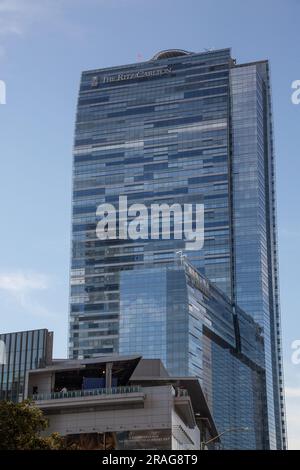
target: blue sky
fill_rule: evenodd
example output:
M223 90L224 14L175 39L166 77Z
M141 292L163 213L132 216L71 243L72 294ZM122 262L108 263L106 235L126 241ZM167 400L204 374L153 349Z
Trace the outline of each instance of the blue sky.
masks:
M160 49L179 48L199 52L207 48L232 47L232 54L240 63L268 58L271 64L277 164L277 185L280 253L281 298L289 438L291 448L300 448L300 365L293 365L291 343L300 338L300 315L299 278L300 254L299 179L300 168L299 141L300 107L291 103L291 82L300 79L299 34L300 0L253 0L249 3L238 0L6 0L0 0L0 79L5 81L7 89L7 104L0 106L0 199L1 221L0 272L1 332L46 327L55 332L55 355L63 357L66 353L68 298L68 280L70 245L71 183L72 148L76 100L81 70L129 63L148 59Z

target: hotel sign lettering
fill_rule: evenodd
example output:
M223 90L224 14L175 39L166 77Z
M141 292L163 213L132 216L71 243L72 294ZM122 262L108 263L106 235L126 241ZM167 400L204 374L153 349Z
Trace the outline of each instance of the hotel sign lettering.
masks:
M168 75L172 73L171 67L167 67L163 68L146 70L141 70L133 72L120 73L112 75L106 75L102 77L96 76L92 77L92 87L95 87L99 85L99 83L109 83L122 81L129 80L147 78L160 77L158 76Z

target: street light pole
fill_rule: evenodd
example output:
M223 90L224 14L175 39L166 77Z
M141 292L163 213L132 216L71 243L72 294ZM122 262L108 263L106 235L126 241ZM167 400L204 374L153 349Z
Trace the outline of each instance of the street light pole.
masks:
M248 427L237 427L235 428L231 428L224 431L218 434L218 435L207 441L202 441L201 443L200 450L205 450L205 446L210 443L214 441L223 435L228 432L245 431L249 431L250 428Z

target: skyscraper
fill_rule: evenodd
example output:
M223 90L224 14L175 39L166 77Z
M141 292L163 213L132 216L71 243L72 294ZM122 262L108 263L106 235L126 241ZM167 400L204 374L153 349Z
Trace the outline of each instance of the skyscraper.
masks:
M0 346L2 354L0 356L0 400L8 400L16 402L23 399L25 392L24 387L27 371L44 367L52 360L53 334L46 329L40 329L34 330L0 334Z
M274 174L274 157L268 61L239 65L232 59L230 48L200 53L173 50L160 52L147 62L83 72L80 86L75 133L73 181L72 252L70 314L70 356L76 358L119 352L120 271L140 269L174 265L177 251L183 251L196 269L214 283L261 326L264 339L263 359L266 371L266 403L264 419L266 423L267 447L280 448L285 447L285 429L278 279ZM160 229L158 238L120 238L101 240L97 236L98 206L105 203L118 207L119 195L127 197L128 204L178 204L182 207L188 204L204 204L204 248L197 250L186 250L185 241L174 236L164 240ZM120 227L122 216L116 215Z

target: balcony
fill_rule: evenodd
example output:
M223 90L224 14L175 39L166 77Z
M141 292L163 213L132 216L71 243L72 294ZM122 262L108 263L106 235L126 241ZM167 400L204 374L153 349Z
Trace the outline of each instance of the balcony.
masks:
M63 392L56 392L36 394L32 395L32 399L35 401L40 401L56 399L74 398L83 397L97 396L102 395L108 395L125 394L138 392L142 391L140 386L122 386L124 387L102 388L98 389L82 390L75 390Z
M194 414L194 412L191 401L190 397L187 390L180 388L176 388L175 391L174 403L175 409L178 414L186 425L190 428L194 428L196 425Z
M98 408L102 408L109 404L110 405L114 404L120 406L129 402L132 403L138 403L142 408L144 405L145 395L143 392L141 387L133 385L134 386L125 386L108 388L104 388L84 390L72 390L64 392L54 392L34 394L31 398L35 402L37 406L45 411L69 408L86 407L94 406Z

